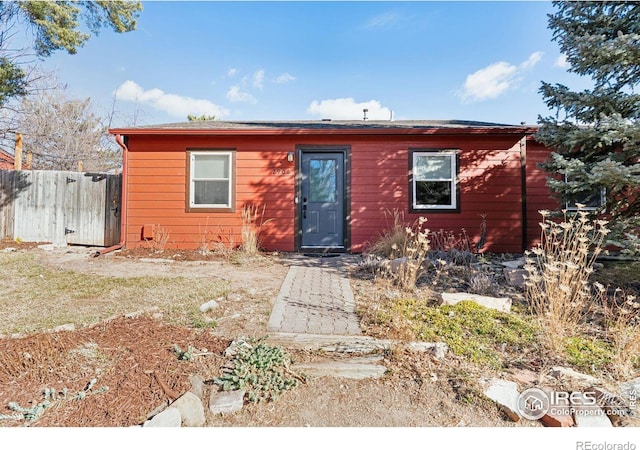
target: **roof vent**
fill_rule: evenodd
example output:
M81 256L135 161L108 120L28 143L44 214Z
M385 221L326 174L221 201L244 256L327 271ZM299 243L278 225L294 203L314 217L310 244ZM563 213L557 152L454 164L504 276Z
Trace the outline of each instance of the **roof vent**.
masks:
M332 120L329 118L324 118L320 120L324 121L322 122L328 122Z
M365 108L363 110L364 117L363 115L363 120L366 121L367 119L367 114L368 110L369 109Z

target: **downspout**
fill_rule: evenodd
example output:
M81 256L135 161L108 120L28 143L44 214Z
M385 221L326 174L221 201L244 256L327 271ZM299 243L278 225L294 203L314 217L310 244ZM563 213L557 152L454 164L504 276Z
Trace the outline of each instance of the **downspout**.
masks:
M127 186L128 174L128 149L126 145L122 140L120 135L116 133L115 140L122 149L123 153L122 184L121 187L121 224L120 231L121 235L120 242L117 244L97 251L92 257L97 257L110 252L120 249L125 246L127 228L126 230L127 218L127 204L128 190Z

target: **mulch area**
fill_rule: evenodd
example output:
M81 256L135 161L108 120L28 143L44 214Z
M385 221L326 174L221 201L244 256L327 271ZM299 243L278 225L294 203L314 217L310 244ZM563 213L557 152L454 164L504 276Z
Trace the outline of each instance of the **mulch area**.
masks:
M27 409L43 402L45 389L52 389L56 394L56 398L37 420L30 423L23 420L0 420L0 427L11 427L27 425L41 427L127 427L143 423L150 412L162 405L166 405L191 388L189 376L198 375L207 380L220 375L220 369L225 361L223 354L230 341L209 335L206 330L189 329L173 326L147 316L134 318L121 317L84 329L30 335L22 338L0 339L0 414L14 414L8 406L11 401ZM189 360L180 360L175 349L176 344L184 351L192 347L198 355ZM96 381L90 389L85 389L92 380Z

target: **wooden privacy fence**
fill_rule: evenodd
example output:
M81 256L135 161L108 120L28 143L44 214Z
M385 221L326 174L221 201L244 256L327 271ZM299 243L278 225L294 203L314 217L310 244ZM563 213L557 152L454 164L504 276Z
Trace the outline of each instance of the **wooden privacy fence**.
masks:
M50 242L58 244L73 244L105 247L117 244L120 240L121 186L122 178L121 174L87 173L63 171L31 171L12 170L0 172L0 238L19 239L25 242Z

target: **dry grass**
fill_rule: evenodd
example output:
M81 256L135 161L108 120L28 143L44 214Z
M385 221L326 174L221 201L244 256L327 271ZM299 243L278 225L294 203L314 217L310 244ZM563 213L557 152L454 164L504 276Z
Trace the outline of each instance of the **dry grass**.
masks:
M525 294L533 313L541 319L549 347L559 352L565 338L571 335L583 324L594 299L589 280L596 258L602 253L604 240L608 232L605 221L590 221L586 212L580 210L575 214L570 215L565 212L563 220L559 223L549 219L547 211L541 211L542 216L540 245L527 254L527 263L525 267L528 273L525 289Z
M199 280L197 284L185 277L156 277L148 276L128 278L107 277L64 270L53 270L40 265L31 254L20 253L2 253L0 257L0 276L4 282L0 286L0 309L3 313L3 319L0 323L0 334L13 333L27 333L68 323L87 325L115 315L157 307L168 321L177 325L192 325L192 313L204 302L224 294L229 289L225 281L213 277Z
M595 286L599 296L604 318L604 328L606 337L612 347L613 361L613 366L620 376L629 376L640 363L640 305L633 296L624 294L621 289L615 289L612 295L608 295L608 289L596 281Z
M170 230L158 224L153 226L153 239L145 239L148 246L151 250L157 253L163 253L168 244L170 240L171 234Z
M242 252L248 255L255 255L259 253L261 247L260 236L263 225L271 221L271 219L265 221L264 219L265 205L261 209L255 205L248 204L243 207L241 212L242 224L241 230L242 242L240 249Z

